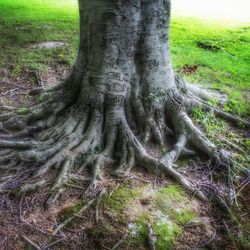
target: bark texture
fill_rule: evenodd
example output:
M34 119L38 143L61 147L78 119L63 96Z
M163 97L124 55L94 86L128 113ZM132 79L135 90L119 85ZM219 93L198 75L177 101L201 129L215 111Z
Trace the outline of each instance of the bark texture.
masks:
M27 168L31 169L30 173L40 181L20 187L22 191L32 190L47 183L44 179L44 175L52 168L58 169L58 176L52 186L48 203L54 202L63 190L69 179L79 179L83 181L90 181L94 185L101 180L104 168L112 163L113 173L120 176L128 175L131 169L138 164L157 174L164 174L169 175L191 192L205 200L205 196L199 189L174 169L174 163L181 155L194 155L196 149L218 162L223 166L229 167L230 160L226 153L215 146L195 127L188 115L192 108L199 105L221 117L234 122L240 121L249 127L249 124L231 115L209 106L206 101L212 96L205 91L186 83L175 75L171 63L169 45L170 0L79 0L80 18L80 42L78 55L71 76L63 83L51 89L42 91L34 90L31 94L40 95L41 104L32 107L25 113L13 111L7 113L3 108L0 117L0 169L7 171L22 171ZM148 153L145 147L149 141L159 145L162 151L162 157L158 159ZM9 179L0 184L0 193L9 190ZM90 179L84 176L85 169L89 169L91 173Z

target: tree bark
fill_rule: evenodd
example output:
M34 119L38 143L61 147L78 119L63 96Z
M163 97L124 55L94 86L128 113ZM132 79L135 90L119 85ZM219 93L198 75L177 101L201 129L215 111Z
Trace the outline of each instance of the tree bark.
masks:
M31 108L24 114L14 111L0 114L0 169L19 171L22 168L33 166L33 174L41 180L32 185L22 186L21 191L34 189L45 184L46 173L52 168L57 168L58 176L51 190L52 194L47 203L53 202L63 190L69 179L91 180L94 185L101 180L104 167L113 164L114 174L119 175L128 175L131 169L138 164L157 174L164 174L169 175L191 192L196 194L200 198L205 199L205 195L174 169L173 164L181 155L194 155L196 149L218 162L226 168L230 165L230 160L227 154L212 144L192 122L188 115L189 111L196 106L200 106L230 121L236 122L240 121L249 127L249 124L235 117L209 105L206 100L212 96L206 91L186 83L175 74L172 68L169 45L170 11L170 0L79 0L80 20L80 41L78 55L71 76L64 82L53 88L42 92L35 90L32 94L40 94L41 103ZM149 141L159 145L163 153L159 160L149 153L146 146ZM7 191L10 185L8 181L0 184L0 192ZM87 166L91 173L90 179L82 176Z

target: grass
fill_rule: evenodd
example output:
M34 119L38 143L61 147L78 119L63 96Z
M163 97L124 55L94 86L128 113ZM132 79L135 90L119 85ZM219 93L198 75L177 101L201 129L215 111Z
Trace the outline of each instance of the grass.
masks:
M238 26L227 27L224 25L212 22L204 22L189 18L179 18L173 17L171 27L171 50L174 67L177 71L190 81L200 83L225 92L229 95L230 99L225 110L246 116L250 114L250 102L248 97L250 89L250 24L243 27ZM0 68L9 70L12 76L17 76L24 71L33 71L37 69L41 71L46 71L48 67L58 63L62 63L71 66L75 59L77 50L79 27L78 22L78 18L77 0L6 0L0 2L0 48ZM68 46L51 50L43 49L26 49L32 44L44 41L62 41L68 44ZM188 74L183 73L183 68L196 66L195 72Z
M250 115L250 101L249 97L250 89L250 72L249 68L250 62L250 25L240 26L227 26L213 22L204 22L189 18L174 18L172 21L171 32L171 50L174 67L178 72L191 82L196 82L217 90L225 92L230 97L225 106L225 111L234 113L246 117ZM183 70L186 68L192 68L195 67L194 71L190 73Z
M0 47L4 49L0 49L0 68L6 68L10 70L13 75L18 75L24 70L28 69L30 71L37 69L41 70L46 70L47 67L62 60L63 57L65 63L70 65L73 63L77 49L78 39L78 19L77 0L62 0L58 1L54 0L6 0L0 2ZM42 42L45 41L63 41L69 45L64 48L60 48L52 50L40 49L27 49L27 47L34 43Z
M189 79L207 83L215 87L221 88L222 85L239 89L250 88L250 73L249 69L250 59L250 25L243 27L228 27L214 23L207 23L188 18L190 19L180 19L182 18L172 20L172 56L175 68L180 69L185 65L199 65L198 71L194 74L190 75Z

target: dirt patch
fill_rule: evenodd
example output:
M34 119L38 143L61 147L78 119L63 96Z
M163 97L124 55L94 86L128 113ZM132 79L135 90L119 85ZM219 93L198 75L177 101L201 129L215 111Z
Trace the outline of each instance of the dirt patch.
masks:
M0 104L8 106L17 107L19 108L29 106L37 102L33 98L29 96L29 92L34 88L39 87L50 87L55 85L61 81L66 78L70 71L69 67L64 66L59 64L59 65L48 67L45 72L32 71L24 70L20 76L16 77L11 77L9 71L5 70L0 71Z
M181 70L184 74L188 75L196 73L199 67L199 65L187 65L187 64L183 66Z
M74 206L85 199L84 192L84 185L82 190L72 187L68 187L53 208L49 210L44 210L43 205L47 196L46 193L49 187L45 187L38 192L25 196L6 195L1 197L0 216L0 249L20 250L27 249L31 245L22 237L24 236L43 249L88 249L92 250L101 249L110 249L123 239L118 249L138 249L147 250L148 246L145 240L140 239L139 244L133 239L124 237L128 231L129 226L133 225L138 211L151 213L152 205L152 200L155 191L149 190L149 183L145 183L145 180L150 181L157 188L164 187L172 184L169 180L157 180L155 176L139 169L135 169L132 176L139 176L138 178L121 180L108 177L103 185L108 186L111 192L118 185L128 185L128 187L146 187L142 194L142 198L129 204L124 211L126 217L129 218L128 222L120 221L120 214L116 215L101 203L99 209L99 218L98 225L95 221L96 208L95 204L78 217L56 236L52 235L53 230L59 225L61 213L69 210L65 208ZM208 243L216 249L229 249L223 236L218 229L217 219L212 216L212 207L206 206L201 202L195 201L199 205L195 206L196 212L200 217L201 223L193 222L182 228L182 234L178 238L172 249L198 249ZM46 178L52 178L53 173ZM222 245L226 248L216 248ZM140 209L131 208L136 207Z
M209 42L198 41L196 44L197 44L197 47L207 50L214 52L218 52L221 48L218 46Z

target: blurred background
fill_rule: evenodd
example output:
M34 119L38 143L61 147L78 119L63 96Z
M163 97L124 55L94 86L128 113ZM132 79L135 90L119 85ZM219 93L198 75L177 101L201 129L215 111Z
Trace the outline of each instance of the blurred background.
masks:
M178 16L195 17L203 19L210 19L223 21L228 20L238 22L250 22L250 0L236 0L238 1L232 0L172 0L173 14Z

